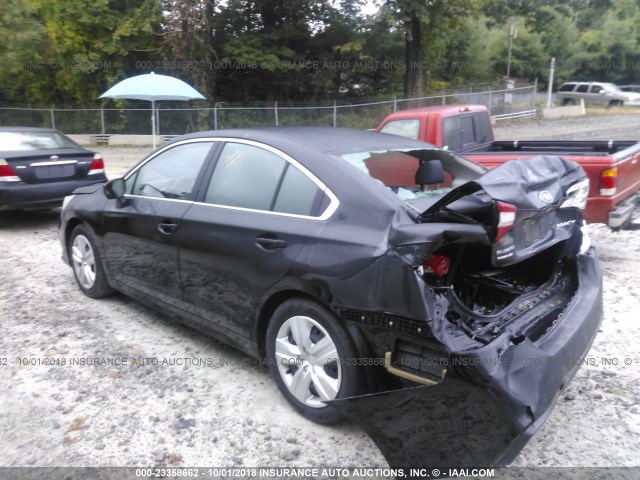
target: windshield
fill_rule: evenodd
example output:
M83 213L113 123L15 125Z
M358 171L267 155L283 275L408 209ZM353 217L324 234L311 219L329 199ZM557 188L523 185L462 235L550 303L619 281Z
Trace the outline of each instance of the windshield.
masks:
M611 84L603 84L602 87L606 92L613 93L622 93L623 91L617 85Z
M484 173L485 169L481 166L445 150L430 148L411 148L381 148L364 151L338 153L339 158L381 183L391 190L402 200L409 201L427 197L441 196L456 187L471 180ZM416 175L419 166L424 162L440 161L444 171L440 182L421 185L416 184Z
M0 132L0 149L7 151L18 151L41 150L73 148L78 148L78 145L65 136L57 132L37 131L26 131L24 132L14 131L8 132Z

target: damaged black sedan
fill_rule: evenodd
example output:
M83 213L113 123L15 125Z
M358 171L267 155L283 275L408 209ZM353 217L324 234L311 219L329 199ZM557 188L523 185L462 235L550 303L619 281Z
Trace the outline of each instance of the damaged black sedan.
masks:
M392 467L505 465L510 462L549 415L557 397L587 354L602 318L601 275L581 217L590 185L580 166L553 156L510 162L491 171L447 151L401 137L343 129L279 128L204 132L181 137L153 153L119 180L78 190L64 202L60 232L64 260L72 266L79 288L95 299L118 290L268 362L276 383L290 404L304 416L320 423L332 423L346 416L359 423L375 441Z

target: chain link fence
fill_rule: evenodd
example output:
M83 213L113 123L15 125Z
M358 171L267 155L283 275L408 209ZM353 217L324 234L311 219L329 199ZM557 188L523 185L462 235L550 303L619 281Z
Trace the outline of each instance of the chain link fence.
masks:
M343 101L315 102L284 102L239 104L217 103L206 106L176 108L176 102L157 103L157 119L158 131L161 135L172 136L191 132L216 129L266 126L292 126L299 125L366 129L373 128L387 115L398 110L438 105L463 104L481 104L487 106L495 120L532 116L536 113L537 83L522 85L507 84L507 88L480 86L469 86L464 90L450 91L412 99L392 99L353 103ZM0 107L0 126L25 126L54 128L69 134L109 135L113 134L146 135L151 134L151 108L136 102L134 108L118 108L103 106L92 108L50 108L46 109L7 107Z

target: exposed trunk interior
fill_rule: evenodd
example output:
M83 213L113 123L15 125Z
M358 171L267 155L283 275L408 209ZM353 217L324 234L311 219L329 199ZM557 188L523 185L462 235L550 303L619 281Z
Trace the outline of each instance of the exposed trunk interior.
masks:
M492 267L490 247L484 246L467 246L455 248L449 247L437 252L452 257L452 262L448 274L442 278L425 272L424 279L431 285L447 293L451 304L446 318L475 340L486 344L502 332L507 325L516 324L519 333L532 339L539 338L550 328L574 295L577 287L574 260L561 257L564 245L560 243L524 261L507 267L499 268Z

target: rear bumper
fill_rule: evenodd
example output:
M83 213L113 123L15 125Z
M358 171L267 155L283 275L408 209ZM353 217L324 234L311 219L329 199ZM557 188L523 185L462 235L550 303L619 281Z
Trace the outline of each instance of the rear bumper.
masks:
M613 228L621 228L628 220L634 205L640 205L640 190L636 184L635 186L620 192L613 196L609 197L597 196L588 198L586 207L583 213L584 219L589 223L604 223Z
M75 189L86 186L106 182L107 180L104 175L96 175L96 178L63 181L34 184L26 184L22 182L0 182L0 210L35 209L53 208L61 205L65 197L71 194Z
M608 226L614 229L624 228L637 216L640 210L640 193L636 193L636 194L626 199L621 203L612 211L608 215Z
M443 381L435 385L397 390L331 401L332 405L363 428L379 447L391 467L398 468L425 467L466 467L503 466L510 463L551 413L557 398L577 371L592 343L602 320L602 277L592 249L589 254L578 256L578 291L562 314L548 332L535 342L525 339L514 343L503 335L487 345L472 351L452 353L452 365Z

